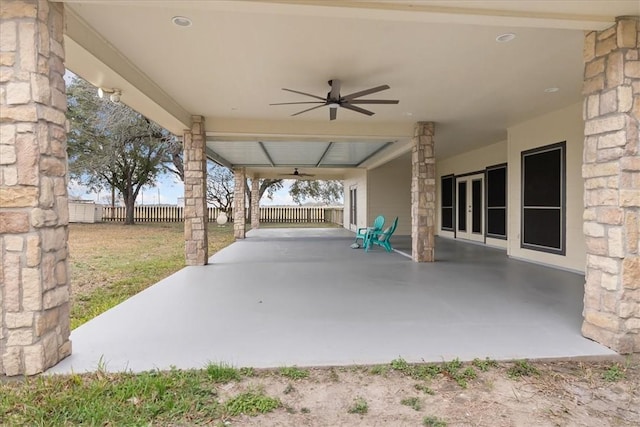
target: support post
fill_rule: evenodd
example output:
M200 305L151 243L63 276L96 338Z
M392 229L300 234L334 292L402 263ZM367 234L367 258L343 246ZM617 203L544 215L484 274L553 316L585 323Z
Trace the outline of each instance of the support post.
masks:
M251 228L255 229L259 228L260 222L259 194L259 178L253 177L251 184Z
M411 214L412 220L412 259L417 262L433 262L435 258L435 208L436 192L435 177L434 122L417 122L414 131L412 154Z
M245 194L246 176L244 167L240 167L234 170L234 198L233 203L234 207L233 211L234 221L234 237L237 239L245 239Z
M206 183L207 179L206 162L206 142L204 124L204 118L200 116L192 116L192 128L185 131L183 140L184 158L184 199L185 203L184 214L185 240L185 255L186 265L192 266L199 265L206 265L208 261L208 237L207 233L208 215L206 200Z
M614 26L603 31L586 33L584 47L584 104L585 136L582 175L584 179L584 230L587 253L586 276L582 334L621 353L640 352L640 149L639 128L640 106L640 16L618 17Z
M43 372L70 354L68 247L67 143L65 111L67 107L64 78L64 4L45 0L22 1L4 0L2 6L0 47L2 71L0 88L0 283L0 376L33 375Z

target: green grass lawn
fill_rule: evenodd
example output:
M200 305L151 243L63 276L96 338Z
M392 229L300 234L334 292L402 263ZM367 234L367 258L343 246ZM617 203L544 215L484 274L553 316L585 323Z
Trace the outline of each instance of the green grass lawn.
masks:
M100 372L85 375L45 376L0 385L0 425L59 426L84 425L91 426L124 426L212 424L215 420L224 419L230 408L218 401L217 378L208 374L207 370L173 370L167 372L151 371L138 374L111 374Z
M184 223L137 224L132 226L110 223L99 224L71 224L69 236L71 283L72 288L71 327L75 328L184 267ZM208 227L209 255L213 254L234 241L232 225L219 226L214 223Z

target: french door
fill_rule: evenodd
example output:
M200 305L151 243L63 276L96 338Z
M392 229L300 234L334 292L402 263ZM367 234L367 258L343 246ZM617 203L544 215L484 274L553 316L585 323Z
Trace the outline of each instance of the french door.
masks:
M456 178L456 204L457 208L456 217L456 238L485 242L484 241L484 174L476 174Z

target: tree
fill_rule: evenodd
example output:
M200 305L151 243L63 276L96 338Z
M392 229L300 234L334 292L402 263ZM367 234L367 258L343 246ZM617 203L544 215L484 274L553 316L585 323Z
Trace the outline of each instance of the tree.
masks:
M207 187L207 202L212 205L221 209L228 213L233 204L234 192L234 176L232 170L211 161L208 168ZM289 189L289 193L295 202L301 205L306 199L313 199L328 204L341 202L343 195L343 186L341 181L332 180L322 181L295 180ZM276 191L284 187L284 179L259 179L259 201L266 194L270 200ZM248 212L251 212L251 187L247 179L245 183L245 195L248 199Z
M228 213L233 204L234 192L235 185L233 172L227 168L214 162L209 162L207 180L207 203L219 208ZM259 189L259 200L263 197L266 192L268 198L272 198L275 191L283 187L282 179L261 179ZM251 203L251 188L248 178L245 182L245 194L248 199L248 210L250 213Z
M166 170L175 175L184 183L184 173L183 150L183 144L179 139L175 138L169 143L168 150L169 162L164 165Z
M300 205L307 199L314 199L327 204L333 204L341 201L343 196L343 185L341 181L333 180L325 180L327 181L317 180L312 181L304 180L296 180L291 186L289 192L296 204Z
M71 177L97 191L101 189L116 189L122 195L126 210L126 224L134 224L133 213L136 199L143 186L154 184L155 180L164 170L163 165L170 160L169 152L176 139L167 131L125 105L96 97L96 88L80 78L75 78L67 88L68 105L68 117L71 127L68 137L68 152Z
M212 205L228 213L232 206L234 193L234 175L232 171L225 167L213 162L209 162L207 177L207 184L206 197L207 203Z
M284 187L283 179L259 179L259 186L258 203L266 193L268 198L272 199L275 192L280 189ZM247 178L245 186L246 195L248 199L248 208L247 213L250 217L251 210L252 204L251 206L252 194L251 187ZM248 220L251 218L247 218Z

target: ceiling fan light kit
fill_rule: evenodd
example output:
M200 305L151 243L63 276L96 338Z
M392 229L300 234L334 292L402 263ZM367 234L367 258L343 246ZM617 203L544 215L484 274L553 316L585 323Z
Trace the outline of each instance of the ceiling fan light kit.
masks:
M294 172L290 174L283 174L283 176L305 177L312 177L316 175L299 172L299 170L296 166L296 168L294 168Z
M354 105L355 104L398 104L399 100L363 99L359 98L391 88L387 85L383 85L350 94L345 96L341 96L340 91L341 83L339 79L334 79L327 81L331 88L325 97L315 95L291 89L283 88L282 90L310 97L316 99L316 101L274 103L269 105L319 104L293 114L294 116L326 106L329 107L330 120L335 120L337 117L337 111L338 107L350 110L370 116L376 113Z

